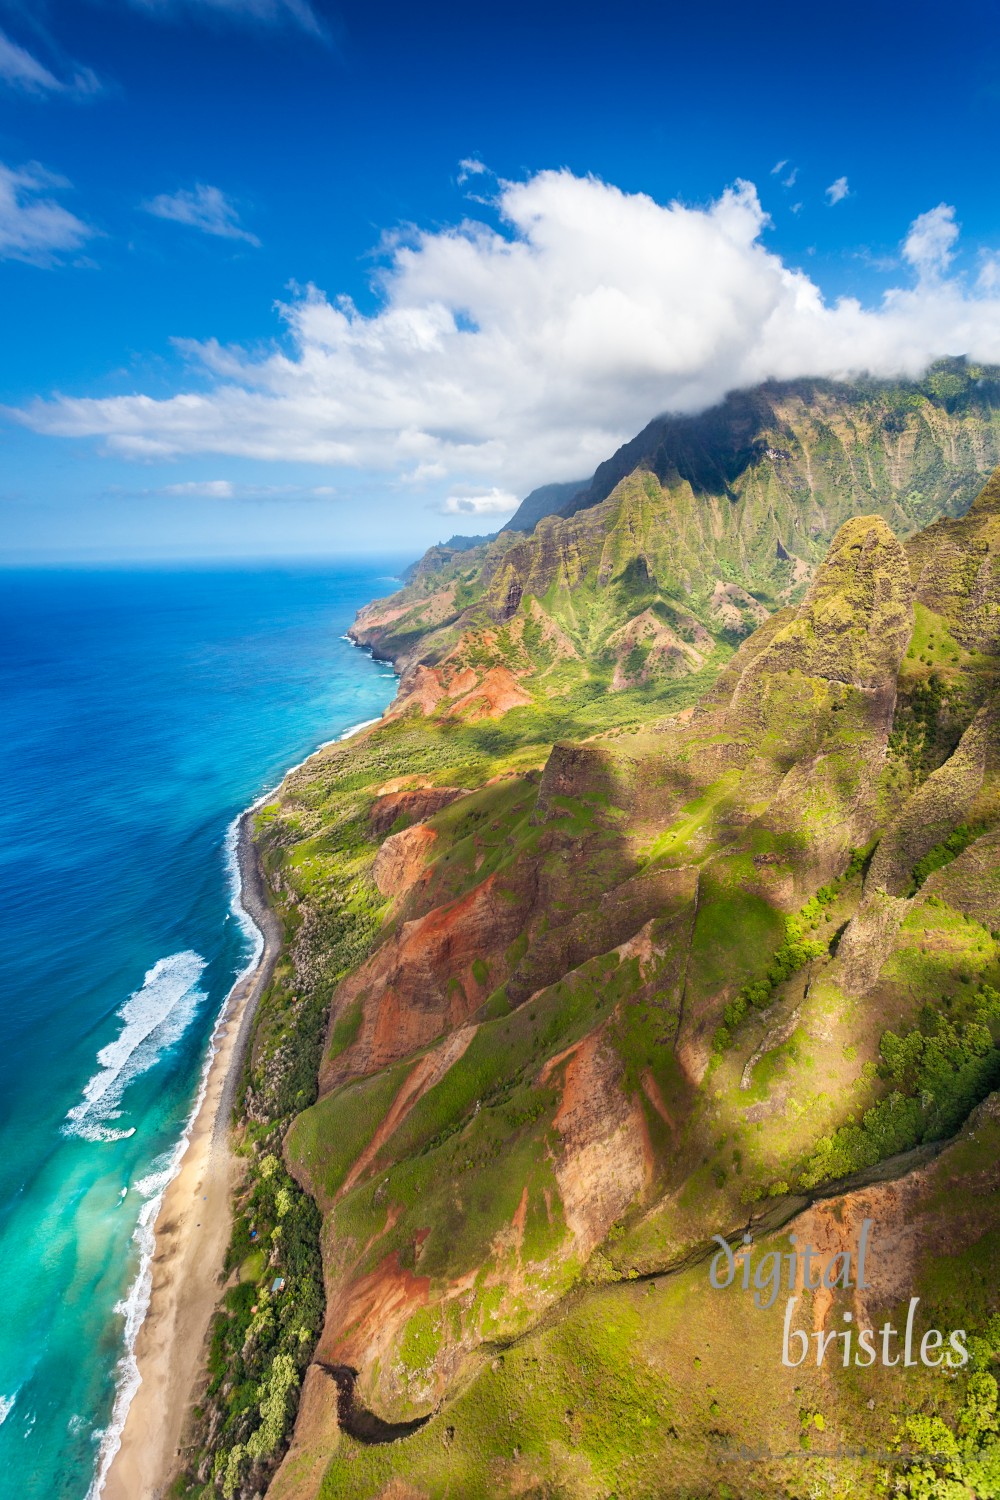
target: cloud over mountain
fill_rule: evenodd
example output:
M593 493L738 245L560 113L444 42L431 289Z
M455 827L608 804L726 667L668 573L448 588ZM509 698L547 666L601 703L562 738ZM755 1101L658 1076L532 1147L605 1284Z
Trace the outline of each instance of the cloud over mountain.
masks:
M906 283L890 289L875 308L848 297L829 304L811 277L784 262L763 243L768 221L752 184L740 181L707 206L667 205L567 171L543 171L523 182L501 182L496 192L501 228L479 221L387 238L379 309L364 315L350 302L309 286L280 308L287 337L261 354L211 341L182 345L194 366L189 388L163 400L139 393L110 399L39 399L16 416L38 432L102 439L112 450L139 458L210 453L361 467L440 486L440 494L457 494L456 482L520 493L541 479L569 478L585 471L656 412L699 410L732 388L771 377L915 374L941 353L1000 361L1000 290L988 267L975 283L951 272L957 231L953 209L943 204L914 220L903 245Z

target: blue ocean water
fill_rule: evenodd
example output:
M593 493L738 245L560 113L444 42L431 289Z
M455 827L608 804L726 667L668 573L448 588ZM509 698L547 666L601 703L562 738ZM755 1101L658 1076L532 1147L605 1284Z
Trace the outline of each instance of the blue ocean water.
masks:
M0 572L0 1298L0 1493L28 1500L84 1500L109 1444L143 1241L143 1222L150 1218L197 1091L207 1044L222 1001L252 952L253 934L233 911L231 826L238 813L320 743L379 715L395 691L392 673L341 638L359 605L391 590L394 559L348 565L238 570Z

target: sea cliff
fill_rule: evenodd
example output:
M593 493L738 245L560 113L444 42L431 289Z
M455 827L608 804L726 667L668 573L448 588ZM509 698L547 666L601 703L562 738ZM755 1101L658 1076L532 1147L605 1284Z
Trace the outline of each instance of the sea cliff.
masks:
M277 1497L715 1493L727 1480L778 1497L799 1481L799 1453L816 1454L809 1483L823 1496L848 1481L861 1493L936 1481L943 1429L970 1485L992 1457L976 1401L997 1399L990 1365L1000 1350L988 1285L1000 1258L995 1088L1000 1080L998 663L1000 659L1000 480L991 480L966 511L917 530L883 513L846 514L780 595L728 577L706 539L699 587L675 588L640 513L651 469L619 479L607 498L466 558L441 593L438 563L402 597L362 613L354 632L404 668L398 698L380 725L302 766L255 815L255 838L286 944L254 1029L241 1093L238 1138L248 1161L226 1267L240 1273L214 1326L198 1456L178 1492ZM905 1386L882 1363L861 1375L782 1364L780 1314L714 1290L704 1268L715 1234L782 1252L787 1232L844 1253L865 1217L878 1226L871 1289L808 1291L809 1328L886 1315L916 1295L924 1327L965 1327L976 1361L953 1388L923 1365ZM723 584L761 605L761 614L701 641L695 605ZM579 516L605 532L596 571L580 548ZM751 1471L727 1466L741 1437L758 1447ZM714 500L686 477L687 504L711 516ZM771 484L750 471L775 461L751 448L746 486ZM526 565L504 574L511 547L529 548ZM627 653L601 652L631 622ZM891 1456L904 1435L918 1458ZM640 634L643 617L674 638Z

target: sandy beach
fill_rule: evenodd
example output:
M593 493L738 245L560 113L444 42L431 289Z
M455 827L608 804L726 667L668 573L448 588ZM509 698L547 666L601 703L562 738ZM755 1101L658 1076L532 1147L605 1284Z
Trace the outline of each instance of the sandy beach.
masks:
M105 1500L162 1500L176 1471L184 1423L202 1367L202 1354L209 1323L220 1294L220 1274L231 1228L231 1198L241 1168L229 1145L229 1120L256 1005L271 976L281 943L281 926L266 902L262 877L251 840L249 812L239 821L238 848L242 904L265 937L259 964L231 991L215 1037L217 1049L211 1063L204 1094L179 1171L166 1190L156 1222L149 1309L137 1337L135 1352L141 1382L129 1409L119 1449L111 1465L103 1493Z

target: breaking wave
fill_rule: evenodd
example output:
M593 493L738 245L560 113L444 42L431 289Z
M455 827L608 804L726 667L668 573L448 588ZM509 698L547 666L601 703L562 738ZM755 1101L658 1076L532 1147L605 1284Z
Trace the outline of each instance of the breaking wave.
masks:
M65 1133L93 1141L113 1141L134 1134L134 1128L120 1129L109 1123L119 1118L122 1094L130 1082L158 1061L164 1049L178 1040L194 1016L199 1003L207 997L196 985L207 963L194 951L186 951L161 959L146 973L143 985L128 998L118 1013L123 1024L116 1038L96 1054L100 1069L86 1084L81 1101L69 1110L64 1125Z

